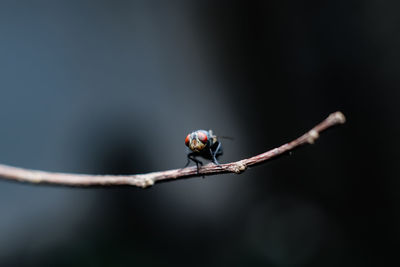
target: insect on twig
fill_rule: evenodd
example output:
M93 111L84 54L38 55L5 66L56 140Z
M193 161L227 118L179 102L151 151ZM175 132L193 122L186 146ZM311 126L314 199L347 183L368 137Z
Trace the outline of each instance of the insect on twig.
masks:
M187 154L187 162L185 166L186 168L191 161L195 162L197 167L197 173L199 173L199 165L202 167L203 163L195 157L201 157L208 160L212 161L214 164L219 165L217 158L223 154L221 143L218 141L217 136L213 134L212 130L207 131L205 130L197 130L187 135L185 142L186 146L190 149L191 152Z

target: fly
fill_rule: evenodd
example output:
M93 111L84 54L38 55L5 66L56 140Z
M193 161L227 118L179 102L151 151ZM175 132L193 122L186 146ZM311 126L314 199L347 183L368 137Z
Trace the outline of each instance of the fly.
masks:
M208 160L212 161L214 164L219 165L217 158L223 154L221 143L217 140L217 136L213 134L212 130L207 131L205 130L197 130L187 135L185 141L185 145L189 148L191 152L187 154L187 159L188 159L187 163L185 167L189 165L190 161L196 162L197 170L199 174L199 165L203 166L203 163L195 157L201 157Z

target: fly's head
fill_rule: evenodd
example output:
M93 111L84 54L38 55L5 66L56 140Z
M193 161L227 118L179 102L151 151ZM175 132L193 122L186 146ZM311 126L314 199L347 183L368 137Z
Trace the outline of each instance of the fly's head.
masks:
M207 131L203 130L197 130L187 135L186 139L185 140L185 145L189 147L189 149L193 151L194 152L201 152L207 145L209 141L209 134Z

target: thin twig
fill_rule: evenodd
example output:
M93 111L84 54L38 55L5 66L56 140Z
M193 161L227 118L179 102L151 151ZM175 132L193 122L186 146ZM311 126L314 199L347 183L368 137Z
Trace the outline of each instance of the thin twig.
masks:
M250 158L225 164L217 165L211 163L199 169L199 174L197 174L197 167L192 167L143 174L131 175L94 175L76 174L60 173L32 170L8 166L0 164L0 176L6 179L23 182L34 183L43 183L56 185L75 186L102 186L129 185L141 187L146 187L151 186L158 181L198 176L211 175L223 173L240 173L245 171L247 167L265 162L270 159L276 157L307 143L313 144L321 132L331 127L345 122L345 116L340 112L331 113L326 119L306 133L298 138L281 146Z

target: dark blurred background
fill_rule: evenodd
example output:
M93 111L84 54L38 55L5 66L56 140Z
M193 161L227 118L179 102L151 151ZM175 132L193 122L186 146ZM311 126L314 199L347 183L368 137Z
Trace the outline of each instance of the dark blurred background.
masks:
M0 1L0 163L35 169L78 173L111 174L141 173L182 167L186 162L185 135L194 129L213 129L215 133L235 137L234 141L224 140L225 155L219 161L227 162L258 154L295 138L336 110L342 110L348 119L347 124L324 133L315 145L302 148L289 155L251 169L240 175L222 175L157 184L147 190L126 187L89 189L31 185L0 181L0 266L383 266L399 264L398 250L400 241L400 183L398 178L400 55L400 2L371 0L337 1Z

